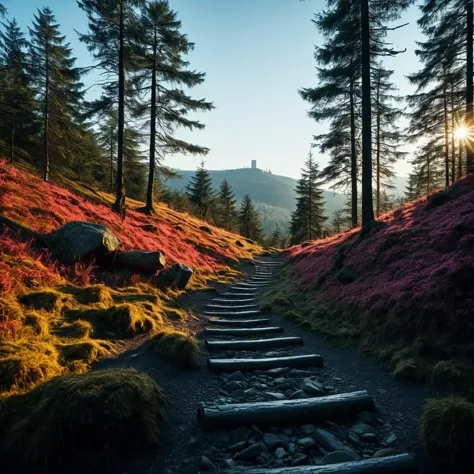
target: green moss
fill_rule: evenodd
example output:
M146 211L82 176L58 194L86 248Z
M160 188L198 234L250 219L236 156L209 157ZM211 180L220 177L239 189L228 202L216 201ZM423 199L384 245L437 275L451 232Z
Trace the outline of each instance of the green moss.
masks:
M48 311L60 311L66 303L71 303L72 299L71 296L54 290L45 290L43 291L32 292L23 294L18 297L19 302L24 305L38 310L42 309Z
M447 469L464 468L472 464L472 446L474 446L474 404L462 398L454 397L449 397L443 399L427 401L421 418L421 437L427 453L431 459L437 462Z
M118 449L122 452L126 452L134 446L155 445L158 441L165 417L165 397L160 387L147 375L128 369L118 369L89 372L85 374L71 375L55 378L39 386L26 395L13 397L9 401L8 426L3 447L3 454L13 472L38 472L42 473L71 472L72 468L86 456L89 451L96 451L99 445L102 452Z
M110 354L113 349L114 345L107 341L88 340L64 345L61 348L62 354L67 362L78 360L83 362L86 364L90 364Z
M178 331L167 329L153 334L148 341L149 349L175 364L182 367L194 368L198 366L200 351L198 343L192 335Z

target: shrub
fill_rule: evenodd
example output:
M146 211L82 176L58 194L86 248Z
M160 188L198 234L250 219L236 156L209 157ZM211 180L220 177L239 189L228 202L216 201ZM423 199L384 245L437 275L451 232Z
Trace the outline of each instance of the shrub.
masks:
M356 277L356 276L355 272L351 269L347 267L344 267L336 273L336 277L338 281L344 284L349 284L355 281Z
M9 401L10 410L7 416L8 427L2 452L16 472L30 471L32 467L35 472L68 472L90 450L96 450L99 445L101 452L112 449L129 450L131 446L152 445L156 444L165 419L165 396L155 381L148 376L130 369L114 369L57 377L37 387L26 395L13 397Z
M47 311L52 311L56 310L59 311L63 307L65 303L69 302L72 300L70 296L53 290L46 290L44 291L40 291L28 293L19 296L18 300L23 305L31 307L35 309L43 309Z
M440 361L433 367L432 374L432 381L436 383L457 383L466 381L467 376L468 372L468 367L464 364L451 360L447 360L445 361Z
M472 447L474 443L474 404L462 398L452 396L447 398L428 400L425 405L421 419L421 436L427 453L431 459L449 468L462 468L472 463Z
M450 201L455 197L453 192L452 189L448 188L448 189L440 191L437 192L431 195L428 199L428 209L433 209L442 205Z
M74 361L78 360L88 364L95 362L101 358L110 354L113 349L114 345L107 341L89 340L65 345L61 348L64 357L66 361Z
M398 360L395 365L393 372L394 377L401 378L408 380L415 381L423 381L426 377L426 369L424 364L422 360L419 358L412 357L414 358L402 359Z
M149 347L152 351L160 355L166 359L182 367L194 368L198 366L200 351L198 343L192 335L182 332L168 329L162 330L152 335L148 341Z

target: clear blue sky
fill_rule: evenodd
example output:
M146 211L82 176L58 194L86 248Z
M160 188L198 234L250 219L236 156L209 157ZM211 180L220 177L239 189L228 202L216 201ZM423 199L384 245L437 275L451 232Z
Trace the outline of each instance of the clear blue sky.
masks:
M311 21L315 13L319 12L325 4L324 0L183 0L170 0L171 7L178 11L183 24L183 30L197 46L189 58L193 68L207 73L206 83L193 90L193 96L213 101L217 109L199 116L207 129L192 134L180 132L182 137L212 149L206 160L206 166L211 169L238 168L249 165L251 159L257 159L259 168L271 169L273 173L297 177L308 152L312 136L325 129L306 117L307 104L300 99L297 93L298 88L316 86L315 67L313 56L314 45L320 43L321 39ZM92 61L84 45L79 43L75 30L85 31L87 27L85 15L74 0L4 0L10 15L16 18L25 31L38 7L49 6L54 12L77 57L79 66L91 65ZM396 77L401 93L408 94L411 90L404 76L419 68L414 54L415 40L422 39L416 27L418 9L414 7L405 13L401 23L410 22L409 26L389 34L389 38L395 47L408 50L405 54L387 60L387 65L396 71ZM173 156L166 161L169 166L185 169L194 169L201 158L190 156ZM397 164L397 173L407 175L411 166L406 162ZM95 78L91 76L84 81L91 84ZM318 156L319 161L324 165L326 157Z

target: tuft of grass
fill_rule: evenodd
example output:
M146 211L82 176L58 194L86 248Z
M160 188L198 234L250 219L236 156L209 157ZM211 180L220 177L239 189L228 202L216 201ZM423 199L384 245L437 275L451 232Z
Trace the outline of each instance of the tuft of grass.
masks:
M38 310L55 311L60 311L67 303L71 303L72 299L71 296L54 290L46 290L42 291L38 291L23 294L18 297L19 302L24 305Z
M137 334L149 332L158 329L162 322L158 312L154 315L149 311L137 304L122 304L113 306L109 308L83 309L68 310L66 315L69 320L79 319L92 322L98 333L103 334L111 334L120 337L130 337Z
M150 350L181 367L194 368L198 367L200 351L199 345L193 336L184 332L168 329L164 329L154 334L150 337L148 342Z
M96 340L89 340L87 341L82 341L65 345L61 347L61 349L64 359L69 362L74 361L81 361L88 365L108 355L112 352L114 345L108 341Z
M41 341L33 341L29 339L24 340L4 341L0 347L0 391L23 391L31 388L43 381L62 373L63 369L59 362L59 353L53 344Z
M421 437L426 451L430 458L447 468L463 468L472 462L472 447L474 443L474 404L462 398L452 396L448 398L427 400L421 418Z
M447 384L456 384L466 382L468 376L469 368L465 364L452 360L444 360L436 363L432 370L432 380L434 383Z
M94 331L94 327L90 322L79 319L70 323L64 324L54 329L53 331L57 336L75 339L87 339L93 336Z
M24 325L28 328L37 336L44 336L48 335L50 330L48 318L43 314L39 312L31 311L33 312L28 312L25 316Z
M294 311L289 311L284 313L285 318L286 318L291 321L297 321L301 319L301 316L297 313Z
M396 362L392 373L394 377L401 378L408 380L420 382L426 379L426 368L423 360L419 358L413 357L414 358L401 359Z
M96 450L99 445L101 450L130 450L133 446L156 445L165 422L165 395L156 382L148 376L131 369L112 369L57 377L37 387L26 395L13 397L9 401L9 412L6 417L7 425L3 454L13 472L45 472L52 473L69 471L72 467L82 460L87 453Z
M84 305L93 304L100 304L105 306L109 306L113 304L112 295L109 289L103 284L98 284L89 286L83 287L71 285L66 285L60 288L61 290L73 296L76 301L80 304Z
M0 297L0 322L5 321L20 321L23 317L23 312L20 306L16 301L2 297Z

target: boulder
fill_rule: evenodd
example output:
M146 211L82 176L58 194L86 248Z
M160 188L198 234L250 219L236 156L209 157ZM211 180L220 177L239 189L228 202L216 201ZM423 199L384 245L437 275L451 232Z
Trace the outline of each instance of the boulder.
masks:
M238 239L235 243L237 246L243 248L244 246L244 244L239 240Z
M345 449L345 445L341 442L331 433L321 428L317 428L312 434L313 437L321 447L330 452L334 451L343 450Z
M114 263L119 266L147 274L154 274L165 267L166 263L166 259L162 253L158 251L151 252L143 251L128 251L130 252L117 253L114 259Z
M193 270L185 264L175 264L170 268L166 270L160 272L155 278L155 284L160 288L175 287L181 290L185 289L193 273Z
M321 458L321 462L325 464L332 464L341 463L354 461L358 458L353 455L347 451L339 450L327 454Z
M176 288L181 290L185 289L190 279L193 274L193 270L188 266L184 264L176 264L175 267L177 267L176 270L177 274L175 284Z
M205 225L201 226L200 225L199 229L209 234L213 234L212 230L207 226L203 226Z
M336 277L340 283L345 284L349 284L356 280L356 275L354 271L350 268L346 267L344 267L336 273Z
M121 244L119 240L112 231L103 225L94 223L74 221L64 225L52 232L41 237L49 246L58 260L63 264L70 265L83 261L89 261L92 259L99 261L106 256L116 251L120 248Z

